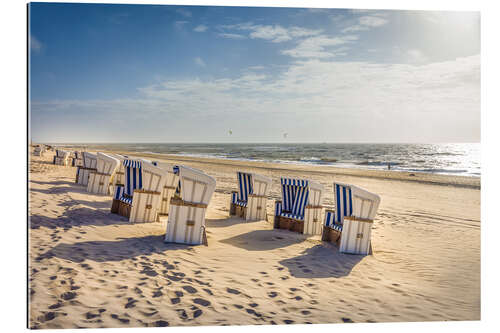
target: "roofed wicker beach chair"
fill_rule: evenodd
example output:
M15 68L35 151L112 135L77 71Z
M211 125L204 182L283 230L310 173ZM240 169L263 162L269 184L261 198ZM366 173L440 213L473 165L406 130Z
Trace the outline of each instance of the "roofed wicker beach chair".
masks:
M321 234L322 208L322 203L324 188L322 184L307 180L281 178L282 196L282 200L275 202L275 211L274 228L285 229L309 235L316 235Z
M123 181L123 184L117 183L114 185L113 200L111 209L111 213L116 213L129 218L133 193L135 189L142 188L142 164L139 160L123 159L120 167L117 172L117 177L121 177ZM119 175L120 170L123 170L123 175Z
M45 151L45 147L42 143L41 145L34 146L33 153L34 156L39 156L41 157Z
M235 215L244 218L248 221L253 220L262 220L267 219L266 207L267 205L267 197L269 194L271 187L272 180L269 178L258 174L239 172L237 172L238 187L238 191L233 191L231 194L230 211L230 215Z
M82 152L83 162L83 166L77 167L75 183L86 186L88 185L89 177L91 172L97 172L97 155L89 152Z
M336 243L339 247L340 252L365 255L371 253L371 228L380 203L380 197L359 187L352 185L340 183L333 183L335 209L326 209L323 231L322 240Z
M53 159L53 164L65 166L67 166L69 161L69 152L64 150L56 149L56 154Z
M96 171L90 171L87 189L88 193L94 193L108 195L110 191L111 182L115 172L121 162L118 159L105 153L97 152L97 158Z
M79 167L79 166L83 166L83 155L81 151L75 151L74 153L74 157L72 162L72 166Z
M179 168L178 167L162 163L157 163L157 166L161 168L166 171L166 179L165 184L161 193L160 201L158 207L156 220L159 222L162 217L168 216L170 205L171 199L178 190L179 179L178 172Z
M205 226L205 215L207 207L215 190L216 183L215 179L207 175L201 171L184 166L178 166L179 180L179 194L175 196L171 199L165 237L165 242L179 243L196 245L197 244L203 244L207 245Z

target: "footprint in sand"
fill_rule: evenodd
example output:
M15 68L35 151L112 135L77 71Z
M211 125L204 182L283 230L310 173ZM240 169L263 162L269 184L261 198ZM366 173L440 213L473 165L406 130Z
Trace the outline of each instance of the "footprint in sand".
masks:
M165 327L169 326L169 322L163 320L159 320L155 322L152 324L156 327Z
M268 295L269 297L273 298L277 296L279 294L277 292L271 291L273 292L269 292Z
M201 305L205 307L210 305L211 303L207 300L200 298L196 298L192 301L195 303Z
M77 295L76 293L72 292L66 292L62 294L61 297L64 300L70 300L74 299Z
M243 307L243 306L238 304L234 304L232 305L238 309L242 309Z
M111 314L111 318L118 320L122 323L127 324L131 321L127 318L121 318L117 315L115 314Z
M236 294L240 294L241 292L235 289L229 288L226 289L228 293Z
M353 322L350 318L342 317L341 320L345 323L353 323Z
M182 286L182 288L186 291L191 294L193 294L197 292L197 289L191 286Z
M125 308L131 308L135 307L135 303L139 302L138 301L134 299L129 297L128 300L129 301L125 304Z
M154 291L152 297L155 298L162 296L163 294L159 289L158 291Z

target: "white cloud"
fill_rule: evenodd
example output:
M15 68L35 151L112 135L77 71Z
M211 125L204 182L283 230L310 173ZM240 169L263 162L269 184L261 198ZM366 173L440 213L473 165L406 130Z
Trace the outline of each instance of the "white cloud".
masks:
M206 65L202 58L198 57L197 56L194 60L196 64L197 65L201 67L205 67Z
M32 113L40 117L45 111L59 114L61 127L70 113L77 117L82 114L94 116L104 123L114 122L121 129L117 139L129 129L139 134L162 133L158 124L175 114L172 125L173 132L169 134L182 136L188 128L192 139L212 139L217 128L241 123L241 115L252 114L243 124L249 138L268 137L276 124L294 133L298 140L312 139L326 141L469 141L480 140L480 55L448 61L423 65L411 64L379 64L363 62L340 62L315 59L295 62L285 71L275 76L247 73L235 78L225 77L209 80L194 79L171 80L138 89L141 97L113 100L32 102ZM110 127L104 127L102 133L108 133ZM33 119L34 124L40 124L40 120Z
M346 46L335 49L330 48L350 43L357 40L357 36L351 35L336 37L329 37L322 35L308 38L301 41L295 48L282 51L282 54L297 58L321 58L332 57L341 55L345 55L348 49Z
M193 29L193 31L198 32L205 32L208 28L207 26L202 24L203 25L199 25Z
M192 15L191 11L188 10L184 8L180 8L175 11L185 17L192 17Z
M242 23L233 25L223 25L218 28L226 30L226 33L220 35L232 36L232 33L227 33L227 30L249 31L248 37L254 39L262 39L270 41L274 43L279 43L302 37L312 36L320 34L323 30L315 30L294 26L287 28L280 25L256 25L251 22Z
M246 39L246 36L240 34L226 33L219 33L218 35L221 37L232 39Z
M370 30L372 28L379 27L384 25L388 23L388 20L378 16L371 15L367 16L363 16L358 18L357 20L357 24L353 25L347 27L342 30L343 33L349 32L364 31Z
M31 35L30 36L30 49L35 52L40 52L43 47L43 45L35 36Z

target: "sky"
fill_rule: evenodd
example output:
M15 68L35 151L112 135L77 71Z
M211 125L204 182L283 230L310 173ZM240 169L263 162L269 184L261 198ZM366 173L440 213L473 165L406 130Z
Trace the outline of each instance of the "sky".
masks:
M30 3L29 8L29 98L31 138L33 142L303 142L433 142L480 142L480 12L373 10L243 7Z

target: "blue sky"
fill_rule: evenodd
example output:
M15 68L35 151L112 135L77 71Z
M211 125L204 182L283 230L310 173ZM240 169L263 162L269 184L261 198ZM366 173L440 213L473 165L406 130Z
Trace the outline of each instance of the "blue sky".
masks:
M34 142L393 142L478 142L480 138L480 19L478 12L450 12L328 9L218 7L149 5L117 5L33 3L29 6L31 135Z

